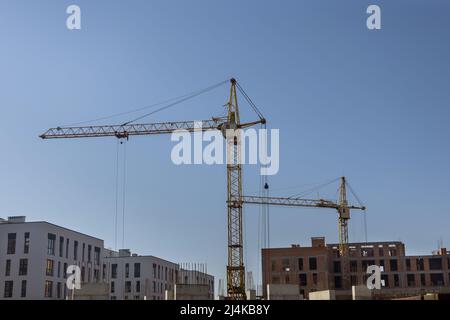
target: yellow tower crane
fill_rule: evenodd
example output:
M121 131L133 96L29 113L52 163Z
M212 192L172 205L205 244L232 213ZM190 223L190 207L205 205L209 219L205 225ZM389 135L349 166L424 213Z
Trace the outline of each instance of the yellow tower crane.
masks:
M210 118L212 120L151 123L136 124L132 122L119 125L88 126L74 127L58 127L49 129L39 137L45 139L78 138L101 137L115 137L119 139L127 139L132 136L163 134L169 134L177 130L185 130L189 132L199 131L220 130L223 134L227 143L227 181L228 245L227 284L228 299L241 300L246 299L245 286L245 271L243 254L242 217L242 180L240 131L235 129L243 129L258 124L266 124L265 119L236 80L233 77L230 81L230 94L227 106L227 117ZM260 120L241 124L237 97L237 87L258 115ZM201 129L195 124L201 122ZM188 100L184 98L179 101Z
M348 251L348 222L350 218L350 209L366 210L365 206L360 206L348 205L346 187L347 184L345 176L340 178L339 195L339 200L336 202L330 200L318 199L308 199L296 197L273 197L251 196L242 196L242 203L247 204L255 204L281 206L302 207L325 208L329 208L336 209L338 213L339 245L339 254L342 258L343 272L343 285L344 289L349 288L349 274Z

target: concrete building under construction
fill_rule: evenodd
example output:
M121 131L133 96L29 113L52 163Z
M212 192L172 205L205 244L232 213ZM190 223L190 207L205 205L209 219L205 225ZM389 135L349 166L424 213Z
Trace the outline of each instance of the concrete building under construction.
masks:
M401 242L393 241L391 242L378 242L350 243L348 247L349 278L351 286L365 286L367 279L370 275L366 272L369 265L383 266L384 270L380 278L384 281L384 286L379 290L374 290L375 298L392 298L416 295L428 292L437 292L448 290L450 286L450 252L443 248L431 255L415 256L407 256L405 252L405 245ZM298 297L307 299L310 292L329 290L341 292L351 288L343 288L343 265L344 259L339 254L339 244L325 244L325 237L314 237L310 247L302 247L298 245L293 245L288 248L278 248L262 249L263 295L267 297L267 286L279 287L284 285L291 290L293 286L298 286ZM347 290L348 294L343 296L351 297L351 290Z

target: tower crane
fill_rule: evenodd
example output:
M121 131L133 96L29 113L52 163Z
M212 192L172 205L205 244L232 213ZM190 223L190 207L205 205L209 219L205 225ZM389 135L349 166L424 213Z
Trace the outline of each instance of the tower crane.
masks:
M281 206L300 207L325 208L331 208L337 210L338 214L339 244L339 254L343 260L343 280L344 288L348 288L349 284L348 247L348 222L350 218L350 210L366 210L365 206L348 205L346 187L347 183L345 177L340 177L339 196L339 200L336 202L330 200L320 199L308 199L296 197L273 197L251 196L242 196L242 203L247 204L255 204Z
M223 133L227 146L227 206L228 228L228 252L227 275L227 291L229 299L238 300L246 299L245 286L245 270L243 254L242 195L241 139L239 129L243 129L254 125L267 123L265 119L236 80L233 77L230 81L230 94L227 106L227 116L200 121L186 121L136 124L130 122L119 125L86 126L70 127L58 127L48 129L40 138L49 139L104 137L115 137L119 139L128 139L133 136L164 134L169 134L177 130L185 130L189 132L200 131L219 130ZM253 122L241 123L240 119L236 87L240 91L258 115L259 119ZM201 128L196 124L201 123Z

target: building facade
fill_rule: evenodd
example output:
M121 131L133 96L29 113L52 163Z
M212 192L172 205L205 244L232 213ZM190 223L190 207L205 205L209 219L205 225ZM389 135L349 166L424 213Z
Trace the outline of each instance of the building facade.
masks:
M11 217L6 220L0 220L0 299L65 299L69 294L66 284L67 275L66 270L69 265L79 266L81 270L81 281L85 283L94 283L102 280L102 260L103 240L74 231L46 222L26 222L24 217Z
M432 255L416 256L407 256L405 252L405 245L401 242L387 242L349 243L348 269L351 286L365 285L368 277L367 266L372 265L382 266L384 270L381 276L385 286L379 291L387 296L409 292L437 291L441 288L450 286L450 253L444 247ZM293 284L298 285L300 294L307 299L309 292L324 290L343 290L343 258L339 256L338 244L330 244L326 245L324 237L312 238L312 247L302 247L298 245L293 245L289 248L262 249L263 281L264 296L266 294L267 284Z

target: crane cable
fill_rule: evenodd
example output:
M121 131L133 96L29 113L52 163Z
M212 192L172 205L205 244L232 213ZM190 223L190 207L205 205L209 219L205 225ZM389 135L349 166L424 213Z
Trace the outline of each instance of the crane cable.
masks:
M366 243L368 242L367 231L367 213L365 208L366 208L365 206L356 193L349 183L346 180L346 185L347 185L351 193L355 198L360 206L363 207L364 207L363 214L364 232L365 237L365 241Z

